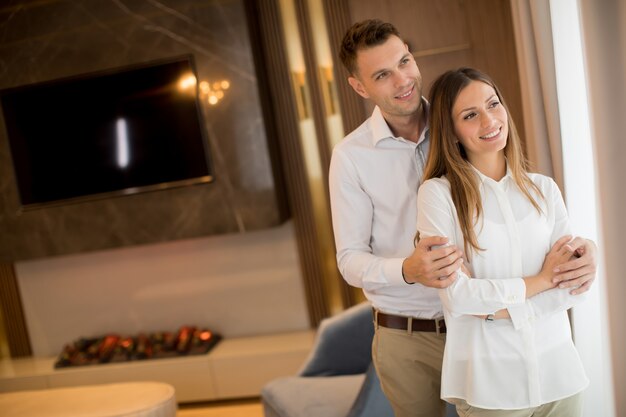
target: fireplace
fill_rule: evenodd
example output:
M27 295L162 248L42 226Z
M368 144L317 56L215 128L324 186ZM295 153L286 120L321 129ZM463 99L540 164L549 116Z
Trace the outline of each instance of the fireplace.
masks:
M167 331L150 333L141 333L135 336L121 336L117 334L107 334L99 337L89 338L80 338L73 342L66 345L55 363L55 368L92 365L100 364L175 357L180 356L206 354L221 340L221 336L207 329L203 329L193 326L183 326L175 333Z

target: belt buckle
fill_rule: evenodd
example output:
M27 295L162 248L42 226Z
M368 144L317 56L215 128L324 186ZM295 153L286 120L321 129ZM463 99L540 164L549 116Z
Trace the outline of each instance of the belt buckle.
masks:
M437 336L441 335L440 326L440 319L436 319L434 320L435 322L436 334Z

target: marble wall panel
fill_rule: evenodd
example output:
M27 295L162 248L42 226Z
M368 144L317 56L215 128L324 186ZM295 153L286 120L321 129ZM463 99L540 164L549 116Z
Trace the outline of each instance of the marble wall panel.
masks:
M276 188L258 93L258 87L243 0L138 0L32 1L21 0L5 2L0 7L0 89L189 54L194 54L199 80L229 80L230 86L222 100L215 107L203 102L202 108L216 180L211 183L26 211L20 211L4 123L0 116L0 260L13 261L216 234L242 232L276 226L285 220L280 207L283 190ZM55 103L33 103L46 106Z

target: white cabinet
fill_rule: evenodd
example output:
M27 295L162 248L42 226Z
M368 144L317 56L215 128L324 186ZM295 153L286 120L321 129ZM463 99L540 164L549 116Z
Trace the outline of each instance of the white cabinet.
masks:
M263 385L273 379L282 376L295 375L306 359L313 344L315 334L314 330L283 334L227 339L223 339L207 354L182 357L54 369L55 358L30 358L0 361L0 392L134 381L156 381L170 383L176 390L176 398L178 402L187 402L258 396Z

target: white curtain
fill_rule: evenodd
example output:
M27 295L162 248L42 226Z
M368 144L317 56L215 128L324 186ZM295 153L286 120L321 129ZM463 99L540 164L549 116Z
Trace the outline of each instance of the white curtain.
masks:
M623 354L626 328L622 322L626 314L623 298L626 293L626 278L619 275L617 263L622 250L619 239L626 235L625 222L619 215L626 200L622 195L626 178L626 140L621 139L626 131L626 93L624 89L626 78L626 32L623 24L626 20L626 0L511 0L523 101L529 158L538 172L553 176L566 195L575 229L595 229L591 235L582 234L597 241L601 255L599 276L590 293L589 302L574 311L572 321L579 350L591 381L590 387L586 390L583 416L588 417L609 417L626 416L622 391L626 383L624 368L626 360ZM594 201L602 220L599 232L593 227L595 208L586 216L581 216L589 204L585 198L594 198L593 186L581 184L594 173L584 174L581 161L571 151L583 148L580 141L593 140L599 199ZM571 97L573 89L585 89L584 75L575 84L564 83L564 71L576 72L582 65L587 76L590 110L572 117L570 102L558 103L557 97ZM578 30L580 14L584 58L576 62L564 58L562 47L579 48L581 44L562 37L564 33ZM579 135L577 117L586 117L589 113L591 133ZM612 358L608 359L609 343L612 343ZM565 18L573 10L574 19ZM614 399L621 402L614 408ZM551 16L551 6L556 14ZM563 148L567 159L563 160Z
M624 392L626 385L626 304L624 300L626 293L626 277L624 273L624 265L621 261L624 256L624 238L626 234L626 223L624 211L626 207L626 98L626 0L579 0L587 77L591 120L591 132L596 160L602 236L601 246L606 278L609 336L611 353L615 404L615 416L626 416L626 398Z
M564 189L561 144L561 134L559 124L554 61L549 4L546 0L511 0L517 55L521 86L527 149L532 171L537 172L553 177L562 190Z

